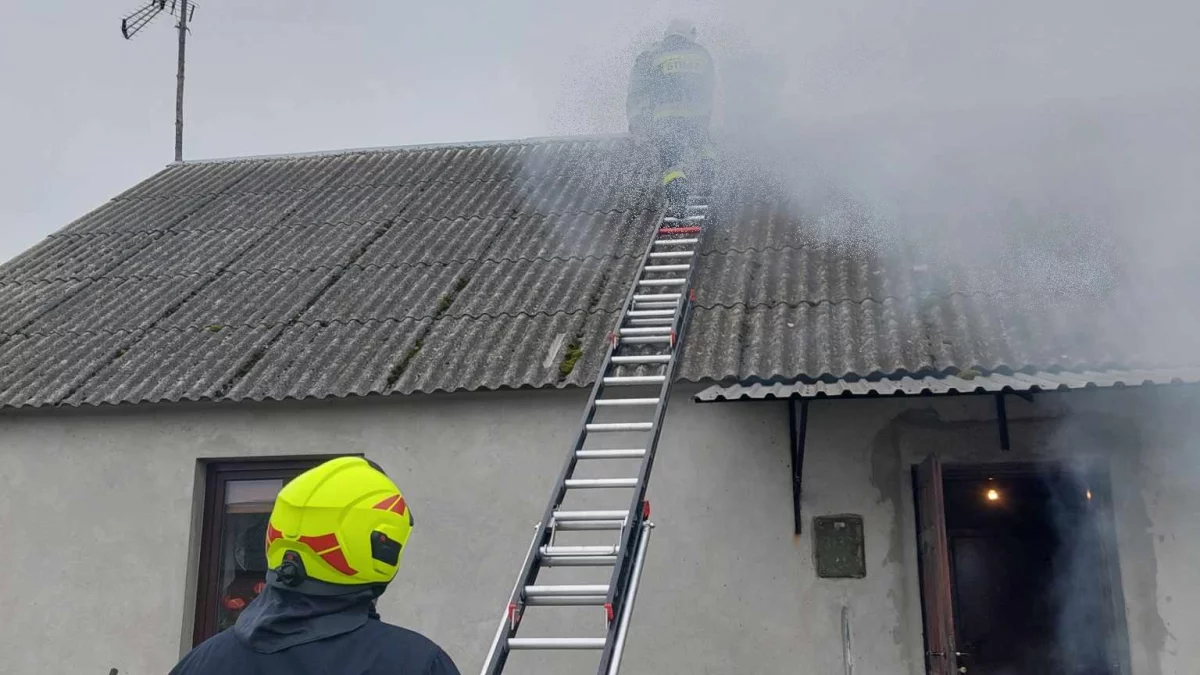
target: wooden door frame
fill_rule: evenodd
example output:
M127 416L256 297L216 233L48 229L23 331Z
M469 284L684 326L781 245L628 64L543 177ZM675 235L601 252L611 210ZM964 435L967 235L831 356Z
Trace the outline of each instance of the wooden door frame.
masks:
M1103 580L1108 602L1106 628L1107 646L1114 675L1132 675L1132 669L1128 628L1119 555L1109 544L1115 544L1116 518L1112 495L1112 466L1107 458L1090 458L1085 471L1089 488L1101 511L1096 523L1104 530L1101 537L1104 572ZM985 461L944 461L939 457L943 481L950 479L967 479L983 476L1004 476L1018 478L1035 478L1046 470L1071 471L1068 463L1060 459L1049 457L1025 460ZM911 472L917 545L918 579L922 621L926 618L924 563L921 544L921 495L918 479L918 463L911 464ZM929 657L928 636L923 637L927 673L931 673ZM926 459L936 457L938 453L929 453Z
M950 574L950 561L944 509L944 474L941 462L936 453L931 453L923 460L911 467L912 473L920 604L921 610L925 672L931 675L957 675L957 640L952 593L953 583ZM936 505L936 511L930 511L924 496L927 489L934 491L932 500ZM939 559L932 562L927 558L929 547ZM930 474L927 481L922 479L925 472Z

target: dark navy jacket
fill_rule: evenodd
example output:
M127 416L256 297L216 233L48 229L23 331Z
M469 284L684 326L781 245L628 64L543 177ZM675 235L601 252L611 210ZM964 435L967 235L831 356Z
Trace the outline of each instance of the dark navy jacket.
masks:
M418 633L381 622L374 608L375 592L367 591L352 595L325 597L305 595L269 585L241 614L233 627L214 636L194 648L169 672L173 675L461 675L451 659L438 645Z

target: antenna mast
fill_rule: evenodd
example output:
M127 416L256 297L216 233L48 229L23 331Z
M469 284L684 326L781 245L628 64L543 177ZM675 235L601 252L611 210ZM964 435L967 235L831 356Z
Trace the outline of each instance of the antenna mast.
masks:
M197 5L187 0L150 0L146 4L121 19L121 33L126 40L132 39L138 32L160 14L165 11L170 15L179 17L176 26L178 32L178 48L175 135L175 162L182 162L183 124L183 101L185 66L186 38L189 23Z

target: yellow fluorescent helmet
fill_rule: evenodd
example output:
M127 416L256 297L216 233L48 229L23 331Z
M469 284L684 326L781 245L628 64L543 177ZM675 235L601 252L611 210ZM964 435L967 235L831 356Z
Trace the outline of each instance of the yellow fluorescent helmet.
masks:
M395 576L413 526L412 515L399 489L388 476L367 460L357 457L341 457L326 462L299 475L284 486L277 496L266 531L267 560L270 569L279 569L289 551L300 557L307 577L336 585L388 584Z

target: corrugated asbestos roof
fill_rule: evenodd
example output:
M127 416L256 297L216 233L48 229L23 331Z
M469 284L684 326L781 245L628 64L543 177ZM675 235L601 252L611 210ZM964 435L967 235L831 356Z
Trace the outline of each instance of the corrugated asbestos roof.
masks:
M660 208L652 170L623 136L343 152L170 165L0 267L0 407L128 403L189 400L255 400L590 384L604 344ZM1031 310L1030 296L991 288L978 275L924 260L910 247L849 234L844 216L805 212L748 171L731 171L715 192L681 377L693 381L793 381L798 378L951 373L964 368L1006 372L1035 368L1095 368L1130 361L1077 324L1078 314ZM559 367L575 344L584 355L566 376Z
M1200 384L1200 368L1173 368L1167 369L1067 372L1016 373L1009 375L998 373L984 374L934 375L869 381L863 380L852 381L843 379L830 382L717 386L708 387L693 397L697 402L713 402L799 398L803 399L849 397L972 394L1014 392L1039 392L1165 385Z

